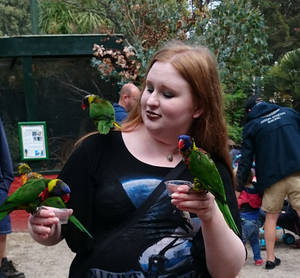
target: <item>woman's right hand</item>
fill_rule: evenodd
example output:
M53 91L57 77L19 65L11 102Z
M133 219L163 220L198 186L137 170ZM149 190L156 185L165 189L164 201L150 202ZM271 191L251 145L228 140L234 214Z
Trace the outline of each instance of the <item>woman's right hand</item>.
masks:
M52 245L58 243L61 239L60 233L61 229L59 221L59 218L55 215L54 211L47 207L48 208L42 208L38 210L38 212L30 216L28 221L28 225L29 231L32 237L37 241L42 244L47 245ZM72 213L72 209L67 210L70 216Z

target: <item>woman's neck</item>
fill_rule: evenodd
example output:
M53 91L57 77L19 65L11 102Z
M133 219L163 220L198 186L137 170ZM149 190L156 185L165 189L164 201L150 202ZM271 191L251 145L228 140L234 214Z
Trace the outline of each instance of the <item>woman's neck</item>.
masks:
M170 138L162 138L149 133L144 127L145 126L141 125L134 130L129 132L122 133L123 138L125 145L130 153L138 159L143 162L149 164L157 166L168 167L172 167L178 164L181 159L181 156L178 151L177 146L177 140Z

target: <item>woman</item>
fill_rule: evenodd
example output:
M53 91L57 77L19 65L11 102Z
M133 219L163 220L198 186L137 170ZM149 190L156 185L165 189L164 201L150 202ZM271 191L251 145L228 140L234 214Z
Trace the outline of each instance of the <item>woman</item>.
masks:
M61 227L53 212L41 209L40 214L30 217L29 226L32 237L37 241L45 245L52 245L65 238L70 248L77 253L70 269L70 277L235 277L245 261L245 251L242 241L227 225L211 194L191 192L187 185L180 186L170 198L165 191L140 219L104 248L99 248L99 242L105 242L110 234L130 217L170 170L180 163L182 158L177 149L177 137L182 134L189 134L194 137L196 144L210 153L215 161L223 180L228 202L237 223L240 228L238 209L232 184L231 164L227 144L227 134L223 115L221 89L215 62L207 48L195 48L179 43L173 44L164 47L154 55L147 72L140 101L123 126L121 131L112 131L106 136L95 134L84 139L75 150L59 175L71 188L72 193L69 206L95 237L94 241L90 241L81 233L68 224ZM186 168L179 178L192 181L189 171Z

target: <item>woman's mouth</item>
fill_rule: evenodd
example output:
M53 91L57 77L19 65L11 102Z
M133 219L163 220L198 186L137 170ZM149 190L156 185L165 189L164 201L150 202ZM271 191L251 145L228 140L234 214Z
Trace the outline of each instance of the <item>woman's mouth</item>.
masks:
M146 113L147 117L150 119L157 119L161 117L160 115L152 111L147 110Z

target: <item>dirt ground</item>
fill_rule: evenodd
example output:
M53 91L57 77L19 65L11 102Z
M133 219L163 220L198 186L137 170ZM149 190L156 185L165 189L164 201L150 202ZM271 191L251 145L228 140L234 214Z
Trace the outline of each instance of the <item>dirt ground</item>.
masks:
M26 278L66 278L68 275L68 270L74 255L68 248L64 241L55 246L47 247L41 245L32 240L28 233L17 232L8 236L8 244L7 248L8 258L13 260L18 270L25 273ZM264 269L264 265L260 266L255 266L253 262L253 255L250 247L247 245L248 253L248 258L241 272L237 278L295 278L299 277L300 267L300 250L284 244L280 238L276 244L276 254L282 261L281 265L272 270L268 270ZM262 257L265 261L265 251L262 251Z

